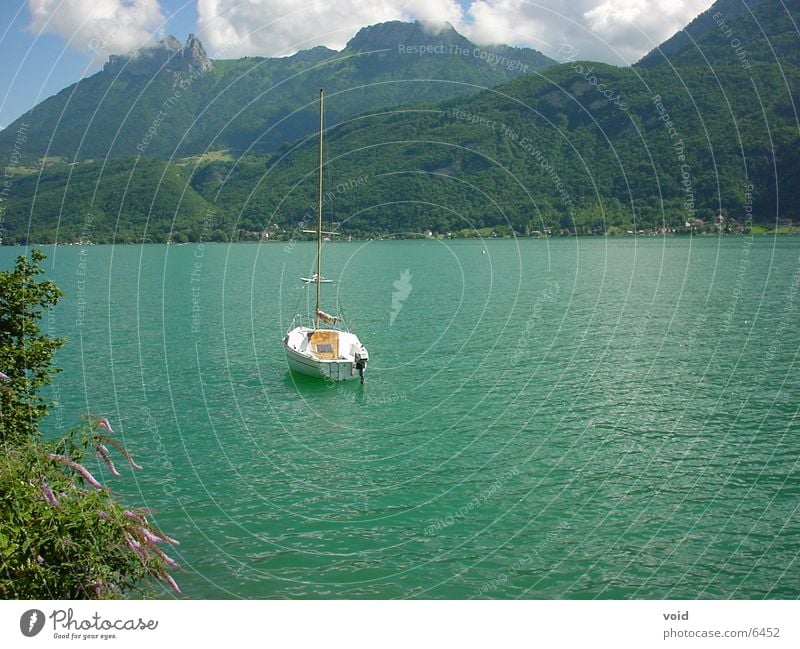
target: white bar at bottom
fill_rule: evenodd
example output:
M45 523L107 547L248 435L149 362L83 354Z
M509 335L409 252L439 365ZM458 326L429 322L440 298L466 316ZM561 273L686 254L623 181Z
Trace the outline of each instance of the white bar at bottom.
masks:
M3 647L95 646L148 648L220 645L226 649L250 647L315 647L357 649L452 647L467 648L565 647L572 646L630 648L662 647L800 647L797 628L800 617L799 601L327 601L158 601L52 602L0 601L0 640ZM45 621L39 633L27 638L21 628L35 626L41 615Z

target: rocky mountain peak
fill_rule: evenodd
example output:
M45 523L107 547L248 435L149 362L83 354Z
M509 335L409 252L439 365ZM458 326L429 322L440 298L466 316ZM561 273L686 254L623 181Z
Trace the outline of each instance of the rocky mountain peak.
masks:
M396 50L400 47L455 45L462 46L469 46L470 42L455 30L450 23L436 24L419 21L412 22L390 21L362 28L357 33L346 45L346 51L373 51L385 49L392 49Z
M182 44L177 38L171 35L151 47L144 48L130 55L111 55L103 68L104 72L113 74L126 73L136 75L153 75L164 69L179 72L205 72L214 67L200 40L193 34L189 34L186 44Z

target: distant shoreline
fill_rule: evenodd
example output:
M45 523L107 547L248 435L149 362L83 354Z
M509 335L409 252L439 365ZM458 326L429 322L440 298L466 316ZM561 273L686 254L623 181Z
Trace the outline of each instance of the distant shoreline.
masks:
M754 233L726 233L722 234L706 233L632 234L612 234L602 235L580 234L541 236L493 236L485 237L477 236L471 237L423 236L403 236L393 235L353 239L350 241L342 239L325 242L334 244L397 241L493 241L526 240L539 241L581 239L646 240L703 238L701 239L724 238L737 239L741 238L786 237L800 236L800 231L784 232L765 231ZM94 246L128 246L145 245L178 247L204 245L257 244L275 246L302 243L314 243L314 239L278 239L273 240L260 240L212 241L201 240L176 243L156 242L119 242L109 241L60 243L2 244L2 248L87 247Z

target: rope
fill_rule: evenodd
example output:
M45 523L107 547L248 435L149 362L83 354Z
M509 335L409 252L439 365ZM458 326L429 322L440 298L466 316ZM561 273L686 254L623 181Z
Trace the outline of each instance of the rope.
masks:
M339 297L337 293L337 311L339 318L342 323L344 327L345 331L350 331L341 303L341 302Z
M298 311L300 303L303 297L303 293L301 292L298 296L298 300L293 313L293 317L292 319L294 320L298 314Z

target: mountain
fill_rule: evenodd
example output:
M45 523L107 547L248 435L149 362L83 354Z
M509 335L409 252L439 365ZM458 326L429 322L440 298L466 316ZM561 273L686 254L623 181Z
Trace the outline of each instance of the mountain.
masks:
M57 165L45 168L41 173L28 173L14 179L11 207L8 211L19 216L8 224L7 234L10 240L38 242L69 241L99 242L120 241L167 241L172 230L190 234L195 238L199 237L209 204L188 185L189 174L182 166L149 158L133 159L129 158L67 166Z
M548 230L582 234L644 229L720 228L737 232L755 223L775 226L788 219L800 221L800 133L797 107L800 88L796 23L800 22L799 2L766 0L752 10L727 19L670 56L670 65L637 65L627 69L576 60L524 75L483 91L422 103L408 80L382 83L405 88L397 106L361 113L352 119L327 121L325 222L340 222L341 231L363 236L389 232L454 232L482 228L521 233ZM48 162L43 171L19 171L6 205L7 242L51 241L76 239L89 213L99 241L229 239L267 230L277 237L296 237L315 208L316 141L314 137L298 137L269 152L251 149L243 156L217 152L166 161L131 158L100 162ZM378 61L368 31L351 41L347 61ZM339 105L365 89L334 91L326 104L333 113ZM213 61L214 74L229 74L223 68L237 63ZM417 55L413 59L431 65L439 57ZM443 41L419 41L419 48L435 47ZM324 50L315 59L329 66ZM213 215L211 231L200 228ZM736 47L747 53L745 66ZM423 29L420 38L434 38Z
M697 16L685 27L644 56L636 65L646 67L667 64L680 50L692 50L692 44L706 35L720 30L720 21L724 23L742 14L748 14L756 7L765 2L773 5L777 3L766 0L717 0L710 8Z
M103 73L114 76L125 74L149 77L162 70L187 73L196 72L204 73L210 71L213 67L200 40L194 34L190 34L185 45L173 36L161 41L154 47L141 50L131 56L111 55L103 69Z
M375 114L333 130L326 146L337 154L329 172L332 186L326 219L342 221L342 230L355 233L449 231L488 227L525 232L548 229L582 234L619 229L683 229L686 222L715 223L719 213L738 222L728 228L800 218L800 137L791 112L792 98L800 87L800 70L784 71L791 95L764 66L753 64L759 80L744 79L735 65L703 72L665 69L636 71L597 64L582 63L551 68L536 77L525 77L466 99L451 100L422 113ZM243 167L224 182L210 183L200 169L191 184L198 193L235 214L242 227L253 229L298 223L314 207L314 144L308 141L262 165ZM618 105L597 90L602 86L625 100ZM574 68L592 69L590 82ZM226 178L226 169L217 168L217 177Z
M191 34L185 46L172 37L130 56L112 56L101 71L46 99L0 133L0 153L13 150L14 132L24 123L27 130L26 154L28 158L59 157L69 161L142 155L165 159L227 149L235 152L268 153L317 129L314 105L319 88L324 86L331 97L336 97L327 116L332 124L364 112L406 103L410 97L422 102L433 102L474 93L555 63L532 49L504 47L478 48L448 25L436 31L423 23L389 22L361 29L340 53L320 46L285 58L248 57L236 60L209 60L200 41Z
M714 67L738 64L741 70L746 73L754 62L767 65L794 66L800 64L800 33L797 28L797 18L800 13L800 0L718 0L713 6L689 25L685 31L677 34L637 63L636 67L650 67L669 64L684 67L692 65ZM691 40L682 47L680 45L690 32L694 32ZM700 23L708 29L690 29L695 23Z
M332 130L327 139L329 150L337 153L331 168L332 183L348 189L332 193L330 207L344 230L363 233L378 231L456 231L472 227L508 227L520 232L549 229L586 233L610 229L683 228L687 222L715 223L719 214L738 222L734 230L751 222L775 225L785 219L800 219L800 138L797 109L800 86L796 24L800 19L797 0L790 3L768 2L725 21L725 30L716 28L672 56L672 65L640 66L625 69L580 60L552 67L469 97L452 99L420 111L366 115ZM192 177L191 186L208 200L225 207L248 229L295 223L314 205L314 142L300 142L264 164L240 165L237 172L228 174L229 165L200 166ZM731 42L732 34L741 34L739 46L747 52L746 68ZM208 169L213 167L216 181L209 181Z

